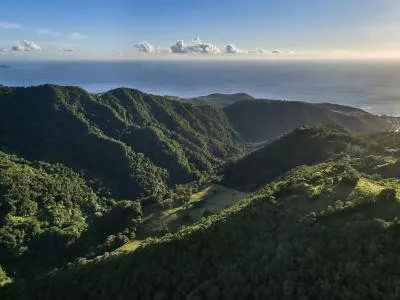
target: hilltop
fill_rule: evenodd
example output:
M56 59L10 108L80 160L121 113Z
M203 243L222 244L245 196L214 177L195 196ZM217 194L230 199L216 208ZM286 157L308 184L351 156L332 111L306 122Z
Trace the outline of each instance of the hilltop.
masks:
M350 131L360 133L382 132L388 130L390 127L385 119L368 113L361 110L344 106L332 104L315 104L303 102L291 101L263 100L255 101L240 101L223 108L234 129L247 141L258 141L273 140L289 132L298 126L307 125L317 125L336 124Z
M60 162L85 175L92 180L97 180L116 196L131 198L154 196L161 197L165 194L167 185L181 184L200 179L206 174L210 174L224 159L239 154L241 147L237 138L224 114L219 110L211 106L196 106L142 93L136 90L118 89L99 95L92 95L79 88L44 85L44 86L25 88L10 88L4 87L0 89L0 149L20 155L31 160L42 160L50 162Z

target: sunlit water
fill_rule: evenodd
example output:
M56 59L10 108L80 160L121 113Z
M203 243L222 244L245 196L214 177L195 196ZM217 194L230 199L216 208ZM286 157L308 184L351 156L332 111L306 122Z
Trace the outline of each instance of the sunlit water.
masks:
M218 92L223 93L244 92L260 98L294 100L313 102L329 102L354 106L378 114L400 115L400 61L241 61L231 60L227 61L205 60L194 61L180 60L167 61L91 62L0 62L11 68L0 68L0 84L15 86L25 86L49 83L80 86L91 92L101 92L118 87L130 87L156 94L190 97Z

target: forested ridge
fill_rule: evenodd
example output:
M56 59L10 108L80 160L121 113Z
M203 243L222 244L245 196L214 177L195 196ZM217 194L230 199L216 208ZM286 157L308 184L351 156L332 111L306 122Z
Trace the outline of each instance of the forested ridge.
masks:
M294 128L304 125L329 124L336 124L350 131L360 133L382 132L388 129L388 124L383 118L373 115L361 110L346 106L329 104L315 104L303 102L291 101L262 100L246 101L239 101L223 108L234 129L239 132L244 139L248 141L255 141L272 140L289 132Z
M32 88L0 88L0 286L0 299L399 299L400 285L398 250L400 204L397 192L400 187L400 133L383 131L390 127L385 119L352 108L327 104L311 105L292 123L293 111L309 105L289 102L263 104L252 98L240 99L244 94L227 95L213 94L194 103L148 94L132 89L117 89L101 94L90 94L80 88L46 85ZM229 110L242 103L257 104L251 109L265 112L244 123L255 130L237 128L244 121ZM267 118L283 105L283 116L274 129L267 126ZM158 221L157 216L163 216L176 230L150 230ZM222 108L208 103L211 99L236 102ZM226 196L242 200L231 201Z
M79 88L46 85L29 88L10 88L4 87L0 89L0 148L7 152L15 153L29 159L63 163L77 171L81 171L93 180L98 180L116 196L125 197L153 196L162 197L166 192L166 185L181 184L201 178L203 174L209 174L223 159L240 154L241 146L226 117L221 111L211 106L197 106L146 94L131 89L118 89L99 95L92 95Z

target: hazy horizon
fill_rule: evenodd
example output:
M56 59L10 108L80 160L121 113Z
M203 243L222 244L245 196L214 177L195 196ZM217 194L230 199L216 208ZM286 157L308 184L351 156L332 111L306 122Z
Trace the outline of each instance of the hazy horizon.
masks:
M43 2L23 1L3 3L0 13L0 60L19 60L134 59L200 59L214 57L225 59L266 58L271 59L294 58L335 59L351 58L355 59L400 58L400 23L397 18L400 13L400 2L393 0L340 0L336 1L320 0L303 1L297 0L288 0L284 2L254 0L245 3L239 0L205 1L197 2L180 0L172 2L164 0L149 1L139 0L93 1Z

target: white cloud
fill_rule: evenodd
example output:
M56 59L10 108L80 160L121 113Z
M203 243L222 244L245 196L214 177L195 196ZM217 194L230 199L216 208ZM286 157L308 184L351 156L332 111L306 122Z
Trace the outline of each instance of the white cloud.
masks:
M41 47L37 44L34 42L25 40L21 40L16 44L12 46L12 50L15 51L40 51L41 49Z
M139 50L137 51L148 53L155 53L156 51L155 47L146 41L142 41L135 45L135 49L136 48Z
M68 35L69 39L74 40L79 40L86 39L86 36L78 32L74 32L72 33L71 33Z
M0 29L16 29L21 30L25 28L19 24L7 22L0 22Z
M0 47L0 55L3 54L7 53L9 50L10 49Z
M238 48L234 45L233 44L229 44L225 46L225 53L232 54L237 54L246 53L247 51L242 50Z
M187 53L186 48L187 48L184 43L183 40L178 40L176 44L171 46L170 48L173 53Z
M218 54L221 52L219 48L215 45L210 43L202 42L198 37L193 40L193 45L185 45L182 39L175 44L170 47L172 53L191 53L212 54Z
M271 52L274 54L279 54L282 52L280 50L276 49Z
M46 29L39 29L41 30L37 30L36 33L40 35L44 35L56 37L56 36L60 36L62 34L59 32L57 32Z

